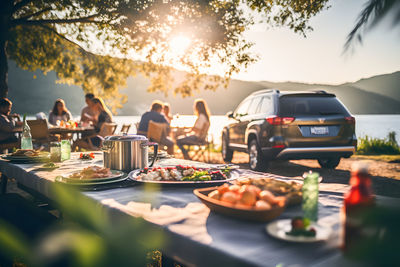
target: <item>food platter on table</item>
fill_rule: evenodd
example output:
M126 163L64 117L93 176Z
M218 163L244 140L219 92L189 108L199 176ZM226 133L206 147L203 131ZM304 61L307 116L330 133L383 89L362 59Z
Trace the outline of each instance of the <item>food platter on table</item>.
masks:
M35 150L31 149L19 149L14 152L10 154L4 155L3 154L2 159L17 163L24 163L43 162L48 161L49 159L50 154L48 152Z
M275 238L291 242L309 243L314 242L318 242L327 240L331 236L332 230L330 227L322 226L316 223L313 223L309 226L315 229L315 236L310 236L298 235L296 236L288 234L292 228L292 224L290 219L285 219L281 220L277 220L270 223L266 226L266 232Z
M302 201L302 184L296 181L285 181L267 177L260 177L254 176L256 177L247 176L249 177L237 179L234 183L241 186L244 185L252 185L256 186L262 190L267 190L277 196L286 196L287 200L286 206L299 205Z
M229 191L229 187L234 189L238 192L241 188L237 185L230 185L224 184L223 186L199 189L195 189L193 192L211 211L239 219L245 220L265 222L270 221L279 216L285 210L285 201L283 198L277 199L272 199L271 205L269 202L259 199L254 196L250 196L250 190L243 194L248 194L240 199L233 191ZM217 194L225 195L226 200L216 196ZM225 190L224 194L221 190ZM255 203L248 203L253 202Z
M235 169L231 169L227 167L223 168L201 168L190 166L174 165L176 166L162 167L146 168L139 170L135 170L129 173L129 178L134 181L141 183L169 185L208 185L219 184L235 180L239 177L239 172Z
M81 170L77 171L70 172L56 178L56 181L74 185L91 185L107 183L115 182L124 180L127 178L124 172L116 170L111 170L108 168L104 168L96 165L92 165Z
M301 191L302 185L296 182L290 181L283 181L272 178L259 177L245 178L240 178L234 181L232 185L226 183L218 187L199 189L194 190L194 194L212 211L228 216L246 220L257 221L269 221L279 216L287 206L300 204L302 200L302 196Z

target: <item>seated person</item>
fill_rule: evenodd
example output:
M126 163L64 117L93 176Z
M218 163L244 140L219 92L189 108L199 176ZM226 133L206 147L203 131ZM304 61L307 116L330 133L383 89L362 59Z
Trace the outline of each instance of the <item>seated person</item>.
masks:
M173 118L173 117L170 112L170 107L169 103L164 103L162 112L166 119L169 124L170 124Z
M53 107L52 111L50 111L49 116L49 122L50 124L60 126L56 123L62 121L67 122L72 119L72 115L71 114L66 107L64 100L60 99L57 99Z
M19 142L18 138L16 137L15 132L22 129L22 122L13 120L16 118L19 119L19 116L16 114L10 114L11 112L12 107L12 103L9 99L5 98L1 98L3 99L0 99L0 144L4 144L15 143Z
M81 123L89 125L90 124L94 124L94 123L97 119L99 115L95 110L93 107L94 104L92 100L95 98L94 94L90 93L87 93L85 96L85 101L87 105L87 106L84 107L81 112L81 120L80 118Z
M167 120L163 114L161 113L163 108L163 105L161 101L156 100L152 102L151 109L151 110L143 114L140 121L138 128L138 134L144 135L147 136L148 127L149 123L150 120L157 123L163 123L167 124L168 128L167 132L168 130L169 132L169 124ZM166 146L168 147L167 152L168 154L173 155L174 153L174 142L167 136L162 136L160 141L160 145Z
M185 159L190 159L188 152L184 147L184 145L195 145L200 144L205 141L210 124L210 113L208 109L207 105L205 101L201 99L196 99L194 105L194 113L197 117L196 121L194 125L190 130L188 134L184 136L178 137L177 142L178 146L181 150Z
M98 114L99 114L98 118L94 122L95 130L95 134L76 141L73 146L74 152L77 147L88 149L97 149L101 147L104 139L101 135L102 125L105 123L112 123L112 114L106 106L104 102L101 98L94 98L91 100L93 103L92 109Z

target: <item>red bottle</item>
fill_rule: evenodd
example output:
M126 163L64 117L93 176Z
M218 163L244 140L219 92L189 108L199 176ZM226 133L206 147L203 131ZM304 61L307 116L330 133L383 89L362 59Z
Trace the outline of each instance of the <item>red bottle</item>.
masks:
M353 251L357 251L358 247L362 245L364 241L368 239L365 231L368 227L363 219L365 218L365 214L373 208L375 204L375 197L372 192L370 174L369 176L367 166L358 166L352 170L350 181L351 188L349 192L345 194L343 209L342 224L343 229L342 248L345 253L352 253Z

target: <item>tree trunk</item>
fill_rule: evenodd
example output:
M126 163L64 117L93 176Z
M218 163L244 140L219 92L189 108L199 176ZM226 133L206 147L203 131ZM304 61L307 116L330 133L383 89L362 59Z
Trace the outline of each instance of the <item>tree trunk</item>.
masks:
M9 30L9 25L12 13L12 5L13 1L6 1L0 0L0 97L7 97L8 91L8 71L7 54L6 50Z
M8 67L6 49L7 42L6 38L3 38L4 33L0 33L0 83L0 98L7 97L8 91Z

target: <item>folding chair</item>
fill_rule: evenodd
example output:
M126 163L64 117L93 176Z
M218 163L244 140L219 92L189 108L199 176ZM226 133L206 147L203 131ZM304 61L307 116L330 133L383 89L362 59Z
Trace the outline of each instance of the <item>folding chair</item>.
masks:
M131 124L123 124L120 131L121 134L127 134L129 131L131 127Z
M191 144L187 144L188 149L186 150L190 151L192 146L194 150L194 154L191 158L191 160L195 160L199 161L208 162L211 160L211 149L214 145L213 136L208 134L208 132L209 126L205 128L204 128L200 134L203 138L200 138L200 140L195 142ZM207 151L208 153L208 158L207 155Z
M102 136L103 137L110 136L108 135L113 135L115 133L117 126L117 124L115 123L106 123L106 122L101 125L101 128L98 135Z
M212 135L207 135L206 139L205 139L194 145L188 145L190 150L190 146L193 146L194 150L194 154L191 158L191 160L198 161L206 162L210 162L211 160L211 150L214 146L214 142L213 137Z
M161 141L163 137L165 137L167 134L167 129L168 125L165 123L158 123L150 120L149 123L148 127L147 136L151 141L156 142L160 144Z
M32 139L33 143L43 144L47 144L52 141L58 141L60 140L59 136L53 135L50 134L48 127L47 120L45 119L41 119L37 120L27 120L27 124L28 124L31 130Z

